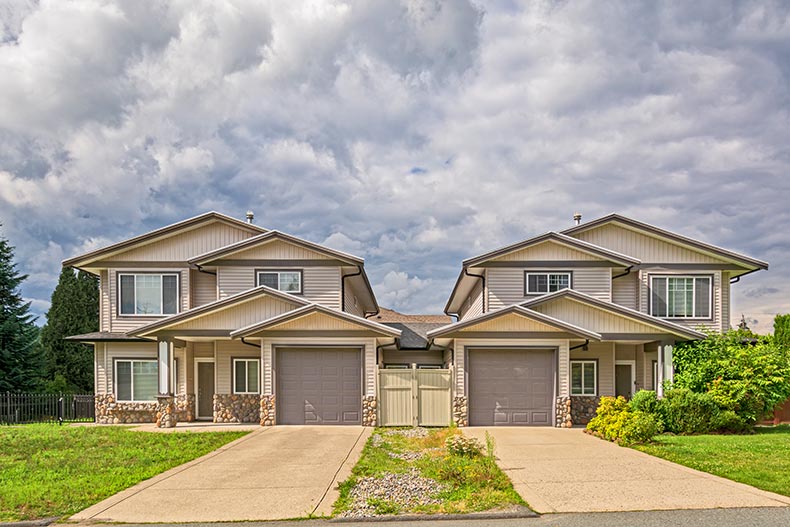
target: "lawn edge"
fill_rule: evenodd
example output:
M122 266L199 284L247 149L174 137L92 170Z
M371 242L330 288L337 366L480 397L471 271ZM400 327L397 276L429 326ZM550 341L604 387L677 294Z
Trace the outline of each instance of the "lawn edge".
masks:
M483 511L464 514L413 514L370 516L358 518L348 518L334 517L329 520L330 523L362 523L385 522L418 521L438 521L504 519L535 518L541 515L525 506L517 505L519 510L498 512L492 511Z

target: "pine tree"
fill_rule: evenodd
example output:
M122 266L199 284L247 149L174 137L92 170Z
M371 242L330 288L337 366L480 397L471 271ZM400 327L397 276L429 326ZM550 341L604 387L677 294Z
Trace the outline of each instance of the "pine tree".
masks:
M28 276L19 274L14 261L14 249L4 237L0 236L0 392L11 391L35 391L40 383L43 365L37 344L39 331L35 323L35 319L30 312L30 302L24 302L20 292L20 286Z
M81 270L75 275L73 268L62 268L58 284L51 297L51 306L47 314L47 322L41 332L41 344L47 365L47 391L61 391L90 392L93 388L93 349L88 345L63 339L68 336L98 331L98 283L95 277Z

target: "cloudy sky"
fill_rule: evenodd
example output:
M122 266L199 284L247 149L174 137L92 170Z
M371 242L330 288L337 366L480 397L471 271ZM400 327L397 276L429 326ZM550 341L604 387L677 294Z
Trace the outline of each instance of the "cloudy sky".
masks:
M771 270L746 277L734 288L733 317L747 316L757 330L768 331L773 313L790 311L790 5L786 2L582 2L420 0L289 2L196 0L149 2L0 0L0 231L16 246L20 269L30 275L22 291L40 315L46 312L62 259L212 209L241 218L251 208L258 223L363 256L380 304L407 312L441 312L463 258L546 231L569 227L575 210L588 220L614 211L771 262Z

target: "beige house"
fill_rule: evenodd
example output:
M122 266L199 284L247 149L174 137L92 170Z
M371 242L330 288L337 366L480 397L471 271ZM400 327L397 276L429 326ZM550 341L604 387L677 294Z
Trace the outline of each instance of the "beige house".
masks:
M445 415L461 425L568 425L587 421L601 395L629 395L641 388L658 388L672 377L672 347L676 341L704 338L702 330L719 331L729 328L729 285L748 273L768 267L766 263L616 215L579 225L561 233L550 233L466 260L446 307L446 315L407 316L379 308L361 258L212 212L62 262L100 276L100 332L69 338L94 344L97 422L104 423L155 421L162 427L202 418L216 422L258 422L262 424L377 424L383 415L380 383L389 369L440 370L449 380Z

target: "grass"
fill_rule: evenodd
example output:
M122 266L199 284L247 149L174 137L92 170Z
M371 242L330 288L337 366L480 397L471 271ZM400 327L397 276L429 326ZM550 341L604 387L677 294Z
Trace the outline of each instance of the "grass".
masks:
M682 465L790 497L790 426L784 425L770 428L758 428L755 434L741 435L658 436L649 444L634 446L638 450Z
M416 468L420 475L448 485L448 490L437 495L441 504L417 506L405 509L399 504L378 499L369 504L374 506L377 514L428 513L467 513L527 505L514 490L509 479L496 464L493 454L493 444L489 443L486 453L471 457L449 453L444 443L448 437L462 433L454 428L432 429L425 438L411 438L389 433L390 429L379 428L375 430L364 448L360 459L354 468L350 477L340 485L340 496L334 505L334 514L340 514L349 509L352 501L350 493L359 478L368 477L379 477L387 473L404 473ZM424 452L422 458L411 461L394 458L389 453L403 453L408 452Z
M17 427L0 427L0 521L14 521L71 515L124 489L173 467L206 454L231 441L243 436L246 432L170 433L134 432L120 427L74 427L49 424L36 424Z

